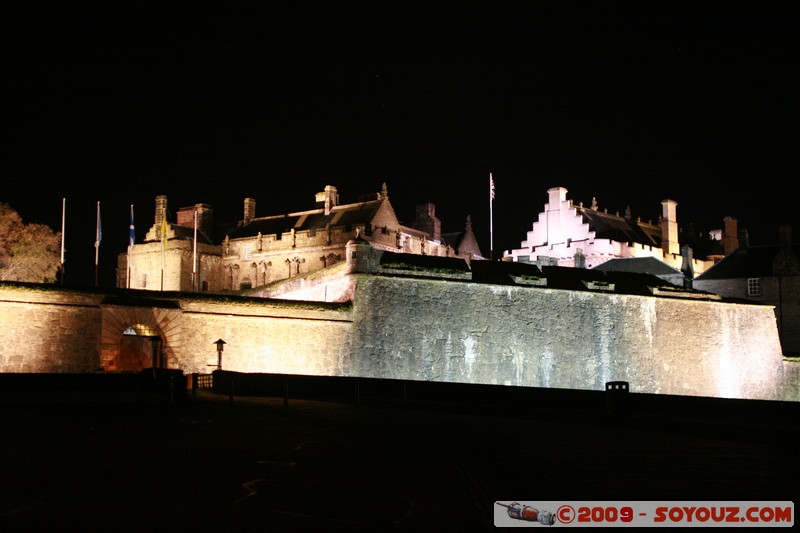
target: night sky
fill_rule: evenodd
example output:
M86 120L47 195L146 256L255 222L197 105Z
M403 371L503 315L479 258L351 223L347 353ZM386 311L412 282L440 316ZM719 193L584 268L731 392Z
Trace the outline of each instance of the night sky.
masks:
M153 223L155 196L167 194L172 218L179 208L203 202L213 206L217 221L241 220L244 197L256 198L258 217L312 208L315 194L329 184L337 186L345 204L386 184L401 223L411 223L417 203L434 202L445 232L461 229L468 214L483 250L489 251L488 174L493 172L497 194L493 209L495 255L519 246L547 199L547 188L564 186L575 203L597 199L601 208L656 220L665 198L676 199L679 225L707 231L721 227L724 216L735 216L754 244L777 243L778 225L790 223L798 174L798 19L787 4L764 2L430 2L72 2L53 5L25 2L4 5L3 112L2 201L11 204L26 222L42 222L60 231L62 198L66 198L67 282L93 285L96 202L101 201L103 235L100 264L101 285L113 287L116 256L127 247L130 204L134 205L138 242Z

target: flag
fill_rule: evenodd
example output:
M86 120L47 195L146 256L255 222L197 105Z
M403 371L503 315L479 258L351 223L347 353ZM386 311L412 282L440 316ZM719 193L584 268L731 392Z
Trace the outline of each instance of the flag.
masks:
M95 248L99 248L102 238L101 218L100 213L100 203L98 200L97 205L97 220L96 235Z
M135 235L134 218L133 205L131 205L130 223L129 230L129 247L133 246L135 242Z
M490 181L489 179L490 187L490 200L494 200L495 198L495 186L492 175L490 172Z

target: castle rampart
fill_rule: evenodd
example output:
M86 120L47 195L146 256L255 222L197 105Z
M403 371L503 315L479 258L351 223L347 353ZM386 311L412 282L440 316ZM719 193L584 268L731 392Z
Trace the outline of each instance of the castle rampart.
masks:
M479 283L468 280L368 272L378 270L371 259L366 274L356 268L336 281L338 291L353 300L340 304L143 291L77 292L50 286L0 285L0 314L3 326L3 341L0 345L0 372L82 372L126 370L120 363L123 342L133 328L159 341L163 366L182 369L186 373L207 373L217 364L216 339L226 340L221 367L231 371L368 377L578 389L602 390L606 381L627 380L633 392L661 394L800 401L798 364L783 359L772 307L676 298ZM325 290L323 283L308 290Z
M606 381L630 381L632 391L657 394L798 400L796 364L784 362L778 340L774 314L770 307L675 299L417 279L378 277L364 278L355 296L356 345L361 348L354 374L425 381L445 381L575 389L602 390ZM794 381L787 379L792 364Z

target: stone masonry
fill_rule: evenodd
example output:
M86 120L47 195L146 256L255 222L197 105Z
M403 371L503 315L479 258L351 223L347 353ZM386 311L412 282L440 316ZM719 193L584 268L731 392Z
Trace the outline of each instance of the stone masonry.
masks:
M119 365L120 344L126 330L146 331L161 342L166 366L190 373L207 373L217 364L216 339L225 340L222 369L241 372L328 375L599 390L609 381L628 380L633 392L735 398L800 401L798 364L782 357L773 308L765 306L621 294L607 294L472 282L467 279L450 279L376 272L368 251L358 254L348 248L348 268L336 282L349 284L352 301L333 303L134 290L73 291L42 285L0 284L0 313L4 336L0 346L0 372L46 372L141 371Z

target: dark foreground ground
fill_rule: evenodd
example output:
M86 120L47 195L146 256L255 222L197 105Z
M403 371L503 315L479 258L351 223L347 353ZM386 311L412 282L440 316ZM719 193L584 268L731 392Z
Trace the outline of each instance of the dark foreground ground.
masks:
M707 412L702 402L687 412L610 412L602 409L560 409L556 404L510 410L399 403L362 404L291 400L286 407L282 398L234 398L201 390L175 402L153 393L0 392L0 488L0 531L480 531L493 529L495 501L796 501L800 476L800 409L781 407Z

